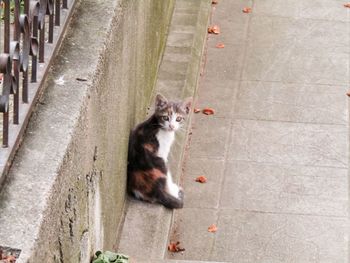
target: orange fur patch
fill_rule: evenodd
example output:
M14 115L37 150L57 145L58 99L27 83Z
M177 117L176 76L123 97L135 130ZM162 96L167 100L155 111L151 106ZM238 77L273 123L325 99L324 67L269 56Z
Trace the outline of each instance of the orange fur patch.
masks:
M143 144L143 147L147 150L153 153L155 152L155 149L153 145L149 144Z
M136 171L132 174L134 174L133 178L134 184L134 188L144 194L148 194L149 193L153 190L154 186L154 184L158 178L165 177L164 173L163 173L158 169L154 169L156 168L146 171Z

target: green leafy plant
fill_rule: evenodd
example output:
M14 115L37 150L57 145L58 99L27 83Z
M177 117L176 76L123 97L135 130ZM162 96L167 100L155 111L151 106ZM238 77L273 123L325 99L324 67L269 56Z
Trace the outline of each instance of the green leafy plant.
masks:
M112 252L108 251L103 252L99 251L98 250L95 254L95 259L91 262L94 263L128 263L129 261L129 257L125 255Z
M10 20L12 24L14 19L15 2L16 1L12 0L10 2ZM4 2L1 2L0 9L1 16L0 14L1 21L2 20L4 20L4 4L5 6ZM24 14L24 0L20 0L20 14Z

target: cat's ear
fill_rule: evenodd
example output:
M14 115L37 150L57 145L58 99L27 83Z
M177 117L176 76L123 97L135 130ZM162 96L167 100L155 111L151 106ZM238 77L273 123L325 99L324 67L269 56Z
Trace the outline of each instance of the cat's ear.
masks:
M158 93L156 96L155 101L155 106L157 110L161 110L168 104L168 100L162 95Z
M189 114L192 104L193 99L191 98L193 97L189 97L187 98L183 101L182 106L184 109L187 115L188 114Z

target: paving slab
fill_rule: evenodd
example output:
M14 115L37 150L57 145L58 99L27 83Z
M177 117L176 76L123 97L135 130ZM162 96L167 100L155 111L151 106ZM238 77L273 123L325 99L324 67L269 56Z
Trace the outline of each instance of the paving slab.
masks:
M180 240L181 244L186 250L182 253L167 253L166 258L182 260L194 260L205 261L210 258L215 239L215 233L211 233L207 231L209 226L217 222L217 210L212 209L184 208L175 213L174 223L171 235L169 241L175 242Z
M212 251L210 259L217 260L244 263L275 263L298 262L306 263L312 262L325 263L348 262L348 218L343 218L323 217L285 214L261 213L257 213L243 212L235 210L221 210L219 214L218 224L218 230L215 236L215 244Z
M295 122L333 124L346 124L348 120L346 106L348 102L345 94L347 89L345 85L341 86L306 84L255 81L241 81L238 91L237 100L235 107L234 118L241 119L264 120L269 120Z
M225 172L226 174L222 190L220 207L250 211L256 211L277 213L298 214L310 214L317 215L346 217L348 214L348 173L347 169L332 168L289 165L269 165L253 162L231 161L226 164Z
M239 120L233 120L232 129L232 133L228 158L230 160L256 161L262 163L286 164L295 165L325 166L332 167L347 168L348 162L348 131L344 126L338 125L311 124L305 123L277 122L268 121Z
M229 118L232 116L234 108L234 102L236 98L240 83L239 81L233 81L227 80L224 82L215 79L205 78L200 82L201 88L198 92L196 107L202 109L208 107L215 109L215 118ZM205 121L205 119L202 120Z
M246 37L248 30L249 20L251 18L242 12L243 7L252 6L252 0L236 0L234 1L221 1L217 8L213 8L212 24L220 26L221 32L219 35L209 39L209 47L211 41L216 43L219 42L223 43L227 46L228 45L238 45L245 44Z
M195 156L199 158L218 159L224 159L225 155L225 150L228 145L229 133L231 124L230 119L222 118L216 118L212 115L207 116L202 114L195 115L193 120L192 131L191 146L189 149L189 156Z
M349 24L344 22L274 17L260 16L252 16L248 38L247 54L242 75L243 80L281 81L288 82L322 84L332 84L341 85L349 82Z
M244 52L245 46L243 45L233 45L225 44L225 53L220 49L214 47L210 49L210 52L208 52L206 60L207 65L211 65L215 61L220 61L220 63L216 63L212 68L206 67L204 73L207 78L215 80L219 82L224 79L233 80L239 80L241 73L243 65Z
M272 0L267 0L265 1L256 1L254 4L254 13L261 15L277 16L290 17L301 18L318 19L336 21L345 21L349 22L349 15L348 10L343 7L344 1L340 0L331 0L333 1L325 0L288 0L284 1Z
M186 195L184 207L188 208L218 208L220 200L220 193L219 189L221 188L224 170L224 161L210 158L205 158L201 159L194 156L188 156L188 157L184 166L184 172L186 175L183 179L182 185L186 190ZM204 176L208 179L207 183L199 183L194 180L199 176Z

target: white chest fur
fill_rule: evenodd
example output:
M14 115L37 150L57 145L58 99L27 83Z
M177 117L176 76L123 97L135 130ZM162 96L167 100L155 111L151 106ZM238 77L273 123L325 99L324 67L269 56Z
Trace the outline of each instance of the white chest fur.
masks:
M165 162L167 162L169 151L170 153L170 149L175 137L175 132L173 131L167 131L160 129L157 134L156 136L159 143L159 148L157 154L159 157L163 158Z

